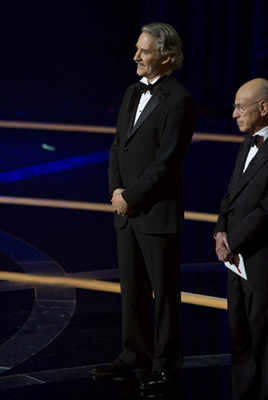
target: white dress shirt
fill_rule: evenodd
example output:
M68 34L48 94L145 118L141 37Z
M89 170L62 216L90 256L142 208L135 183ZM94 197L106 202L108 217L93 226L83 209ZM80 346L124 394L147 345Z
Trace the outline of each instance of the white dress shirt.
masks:
M136 114L134 122L134 126L146 105L152 96L152 95L149 90L147 92L142 94L140 99ZM139 81L147 85L149 84L149 83L153 85L154 84L160 79L160 76L156 78L152 81L150 82L144 77ZM172 73L172 69L165 74L165 75L169 75Z
M251 147L249 152L245 163L243 173L246 170L249 164L254 157L257 153L259 149L255 143L255 145ZM258 132L253 135L254 136L256 135L263 136L264 139L262 140L264 141L267 139L268 135L268 126L266 126L266 127L262 129Z

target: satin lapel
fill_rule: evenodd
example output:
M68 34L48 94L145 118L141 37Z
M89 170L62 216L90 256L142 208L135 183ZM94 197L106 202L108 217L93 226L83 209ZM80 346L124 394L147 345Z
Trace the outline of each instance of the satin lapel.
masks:
M167 79L159 88L154 94L149 101L138 119L135 125L133 127L133 122L134 116L133 118L131 122L132 122L132 128L129 130L127 139L128 141L147 118L155 109L158 105L164 101L168 96L169 98L169 93L170 89L173 84L173 79Z
M249 151L249 147L248 146L244 141L241 145L241 146L238 153L234 170L233 180L232 187L232 191L235 190L238 185L242 175L245 163Z
M263 165L264 163L268 162L268 141L266 140L256 155L252 160L248 166L246 170L242 175L234 188L232 188L230 202L243 188L254 176Z
M132 94L130 99L128 108L127 125L127 131L126 138L128 138L132 129L134 121L137 108L139 102L140 94L140 93L137 87L134 87L133 94Z
M161 97L158 93L156 94L151 98L144 109L136 123L132 128L131 133L130 131L130 136L140 127L145 120L152 112L163 100L162 95Z

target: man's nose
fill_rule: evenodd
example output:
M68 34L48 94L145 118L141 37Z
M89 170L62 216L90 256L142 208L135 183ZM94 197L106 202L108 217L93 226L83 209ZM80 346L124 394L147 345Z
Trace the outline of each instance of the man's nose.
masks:
M238 118L240 114L239 113L237 109L238 108L235 108L232 115L233 118Z
M140 58L141 52L138 50L137 50L134 56L134 60L136 61L141 59Z

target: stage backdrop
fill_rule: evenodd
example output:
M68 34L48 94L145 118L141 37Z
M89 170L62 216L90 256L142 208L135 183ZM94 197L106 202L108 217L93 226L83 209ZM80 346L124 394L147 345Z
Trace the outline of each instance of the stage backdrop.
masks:
M185 60L178 77L192 90L199 106L200 124L204 115L230 115L235 92L242 83L257 76L268 77L268 0L144 0L99 0L95 2L83 0L31 0L27 1L13 0L2 0L1 6L0 42L1 50L0 77L0 119L13 119L106 124L115 124L122 96L126 86L136 80L133 58L137 38L141 24L160 20L174 25L182 37Z
M135 45L142 25L156 20L172 24L182 37L185 60L177 76L192 92L198 105L197 131L240 134L231 116L235 93L239 86L249 79L261 76L268 78L268 0L133 0L99 0L95 2L88 0L2 0L0 10L0 120L12 120L104 125L115 126L123 94L127 86L138 80L134 61ZM107 176L108 151L114 136L89 133L1 129L0 163L1 195L23 197L48 198L109 203ZM39 208L1 205L1 223L0 228L32 244L55 259L68 270L70 265L76 265L77 270L117 267L115 240L111 214L86 213L45 208L41 213ZM191 143L185 163L185 207L187 211L216 214L232 170L239 143L207 142L209 141ZM183 263L215 262L214 240L212 236L214 224L187 220L185 224L182 259ZM78 161L82 163L79 167L72 167Z

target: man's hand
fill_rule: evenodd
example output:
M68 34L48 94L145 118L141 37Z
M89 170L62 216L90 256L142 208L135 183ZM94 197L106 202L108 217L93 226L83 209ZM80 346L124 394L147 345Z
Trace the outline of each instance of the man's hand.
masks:
M215 249L219 260L223 262L227 262L228 261L232 263L233 260L235 255L232 253L229 247L227 240L227 236L226 232L218 232L215 237L216 241L216 244Z
M115 211L120 215L124 216L130 213L131 211L128 205L122 196L122 192L125 190L122 188L117 188L113 193L112 200L111 198L112 205Z

